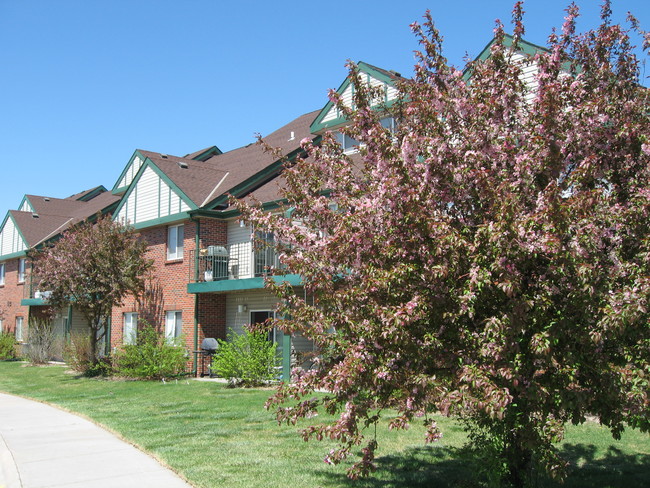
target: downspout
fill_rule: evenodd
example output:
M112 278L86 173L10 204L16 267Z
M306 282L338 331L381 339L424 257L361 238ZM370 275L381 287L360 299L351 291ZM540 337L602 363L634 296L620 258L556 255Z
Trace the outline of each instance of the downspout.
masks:
M69 305L68 308L68 312L67 323L66 327L65 334L68 339L70 338L72 321L73 310L71 305Z
M199 297L198 292L195 296L194 317L194 358L192 374L195 378L197 376L198 346L198 319L199 301Z
M199 322L198 318L199 306L199 297L198 293L195 293L194 310L194 342L193 353L194 357L192 374L195 378L197 374L198 364L198 330ZM196 229L195 234L195 242L194 263L195 273L194 281L198 282L199 271L198 267L200 244L200 219L195 220L191 215L190 219L195 222Z
M112 324L112 316L109 316L107 320L105 335L106 333L105 342L105 350L104 352L106 356L110 355L112 342L111 340L112 332L111 328Z

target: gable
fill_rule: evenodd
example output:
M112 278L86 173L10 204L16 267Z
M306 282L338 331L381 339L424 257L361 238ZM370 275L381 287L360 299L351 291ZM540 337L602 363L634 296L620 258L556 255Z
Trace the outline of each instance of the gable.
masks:
M384 71L366 63L360 62L358 65L359 73L361 80L369 86L383 89L383 95L381 99L377 101L377 105L384 104L388 104L398 97L398 92L394 85L395 80L399 78L399 74ZM322 132L342 125L347 122L343 115L337 106L330 101L324 107L311 125L310 129L313 134L318 134ZM348 76L336 92L340 95L343 105L350 108L354 108L353 104L354 88Z
M24 196L18 210L21 211L30 212L34 212L34 209L32 205L27 196Z
M7 256L26 251L28 247L23 236L11 215L9 213L4 221L0 230L0 256L6 257Z
M162 173L157 172L152 164L145 164L137 174L119 206L116 210L114 218L116 220L134 225L167 217L188 211L193 208L184 200L177 188L173 187L167 179L163 177Z
M539 70L535 58L537 54L550 51L548 49L520 39L516 49L511 58L515 63L519 63L521 67L521 72L520 79L528 89L526 97L527 101L531 101L538 87L537 76ZM484 61L490 57L492 47L495 43L497 39L492 39L475 59L474 62ZM503 46L509 48L513 48L513 36L506 34L503 39ZM463 79L468 82L472 75L471 67L467 67L463 73Z
M135 151L119 178L112 191L114 194L124 192L133 181L144 163L145 159L138 151Z

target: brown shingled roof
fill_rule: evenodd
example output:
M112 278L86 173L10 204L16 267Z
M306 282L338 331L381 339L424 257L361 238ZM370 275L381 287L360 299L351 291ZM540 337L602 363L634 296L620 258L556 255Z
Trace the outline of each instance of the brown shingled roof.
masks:
M199 207L228 192L238 185L257 174L276 161L275 156L265 152L260 144L252 143L246 146L221 154L215 155L203 162L189 158L203 151L198 151L185 157L181 157L141 150L137 150L153 163ZM299 117L283 127L264 137L264 141L273 147L280 148L285 156L299 148L301 139L314 136L310 134L309 126L319 111L315 111Z
M27 246L32 247L36 245L46 238L57 234L57 228L61 231L69 226L75 218L56 215L43 215L27 212L10 210L9 211L21 233L26 241Z
M168 155L165 158L161 153L139 150L142 155L149 159L172 181L198 206L201 206L206 198L208 198L215 188L227 176L227 172L217 169L214 164ZM218 189L219 194L224 192Z
M263 170L276 161L276 157L272 154L266 152L260 144L252 143L246 146L215 156L207 160L206 163L229 173L226 183L221 194L233 188ZM304 138L314 138L308 128L319 111L315 111L303 115L263 138L266 143L272 147L279 148L283 155L287 155L300 147L300 141Z
M32 205L35 212L9 211L30 248L33 247L45 240L55 236L75 224L92 217L99 212L103 211L119 201L120 197L108 192L103 192L87 202L75 200L61 199L31 195L26 195Z

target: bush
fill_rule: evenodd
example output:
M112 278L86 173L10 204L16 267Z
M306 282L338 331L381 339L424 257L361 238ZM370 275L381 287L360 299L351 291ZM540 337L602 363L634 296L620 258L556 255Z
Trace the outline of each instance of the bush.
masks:
M111 359L110 357L102 357L97 360L97 362L88 365L88 366L84 372L84 376L89 377L97 377L102 376L106 377L114 374L114 371Z
M63 348L63 359L71 369L86 375L89 369L93 364L90 340L89 334L82 334L76 333L71 335L70 340L66 342Z
M0 360L9 360L16 359L17 356L16 351L16 345L17 343L13 334L2 332L0 335Z
M24 353L29 361L35 365L47 363L51 359L55 340L55 332L49 320L41 317L34 317L29 319L29 343L24 349Z
M184 374L187 361L185 349L181 346L182 342L179 338L171 342L147 323L143 328L138 330L137 344L133 345L125 345L116 353L114 364L115 374L126 377L145 379L160 379L174 377Z
M212 371L221 377L228 379L231 386L242 386L246 387L259 386L276 379L278 374L277 370L281 363L277 353L277 345L273 342L268 340L265 332L245 331L242 335L230 330L227 341L220 340L217 354L213 357Z

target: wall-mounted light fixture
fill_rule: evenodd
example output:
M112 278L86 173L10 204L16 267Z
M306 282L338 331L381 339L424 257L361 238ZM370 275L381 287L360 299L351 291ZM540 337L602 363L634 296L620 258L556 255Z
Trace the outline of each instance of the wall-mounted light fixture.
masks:
M246 226L246 224L244 220L240 220L239 222L240 228L245 228Z
M247 311L247 306L244 304L239 304L237 307L237 312L239 313L243 313Z

